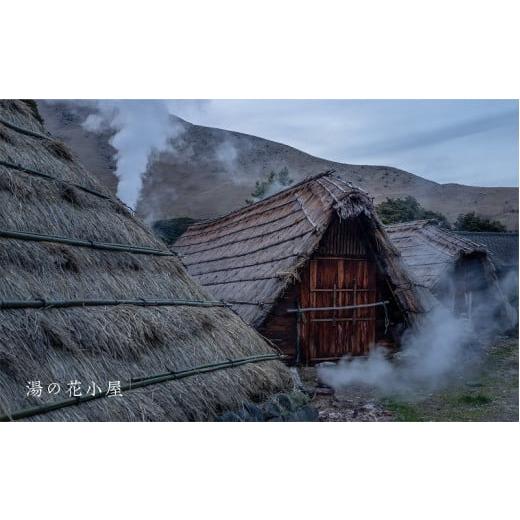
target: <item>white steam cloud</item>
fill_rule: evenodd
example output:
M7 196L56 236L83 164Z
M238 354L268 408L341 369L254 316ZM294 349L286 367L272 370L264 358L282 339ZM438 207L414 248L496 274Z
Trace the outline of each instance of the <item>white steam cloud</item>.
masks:
M410 332L403 337L401 350L397 359L391 360L386 357L386 349L376 346L366 358L344 358L335 366L324 366L318 368L319 379L333 388L343 388L354 385L368 385L386 395L399 394L413 392L417 387L432 390L444 383L454 369L460 368L465 352L465 348L470 341L471 335L467 320L456 318L446 307L437 306L425 319L419 331Z
M366 385L385 395L416 395L425 391L431 392L450 382L454 376L474 367L482 352L482 345L509 327L495 318L497 313L502 311L501 302L488 299L472 311L477 318L473 324L467 319L456 317L446 305L440 304L426 315L420 327L408 330L403 336L400 353L393 359L389 359L385 348L376 346L367 357L347 357L339 361L336 365L328 364L318 367L318 376L321 381L336 390L359 385Z
M169 142L183 131L183 126L171 117L170 104L167 100L99 100L88 103L97 111L88 116L82 125L89 131L98 132L110 129L115 132L110 141L111 145L116 149L116 174L119 180L117 193L118 197L130 207L135 208L142 188L143 176L146 171L149 159L152 154L166 150Z
M215 154L216 160L221 163L226 167L228 171L233 171L236 167L236 161L238 157L238 152L235 146L229 140L223 142L216 147Z

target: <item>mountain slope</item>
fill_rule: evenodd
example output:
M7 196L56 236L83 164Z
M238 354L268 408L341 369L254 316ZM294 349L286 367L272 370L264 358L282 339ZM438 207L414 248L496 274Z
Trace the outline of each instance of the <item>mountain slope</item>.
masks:
M178 216L197 218L209 218L225 213L242 205L252 190L256 180L273 169L278 170L287 166L295 182L307 176L333 168L339 175L370 193L377 203L388 197L413 196L427 209L443 213L452 222L461 213L475 211L484 216L501 221L510 229L518 230L518 189L509 187L502 188L476 187L457 184L439 184L394 167L353 165L330 161L312 156L289 146L246 134L191 124L172 116L172 121L182 125L184 131L176 139L171 141L167 151L155 154L149 162L137 211L149 221ZM73 109L67 104L51 104L39 102L40 111L51 131L65 141L78 155L81 161L105 183L113 189L118 185L115 176L114 150L109 143L110 134L95 134L82 129L81 123L88 113L87 109Z

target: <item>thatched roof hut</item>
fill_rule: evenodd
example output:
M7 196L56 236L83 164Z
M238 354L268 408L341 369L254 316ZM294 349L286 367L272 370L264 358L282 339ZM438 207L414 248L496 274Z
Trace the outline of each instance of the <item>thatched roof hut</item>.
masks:
M33 104L22 101L0 101L0 340L0 417L6 420L26 417L30 420L209 420L228 409L235 409L245 400L256 400L288 387L291 378L284 364L275 359L277 352L230 309L218 302L189 277L179 260L160 243L138 219L85 171L65 146L47 133ZM72 381L82 382L82 396L69 398L65 387ZM106 396L108 382L120 381L124 396ZM38 382L43 389L41 396L27 389L28 382ZM61 392L48 392L51 383L59 383ZM85 394L93 386L93 399ZM98 395L92 381L101 387Z
M518 232L481 232L455 231L457 235L485 247L489 253L491 259L498 273L506 273L510 271L518 271L519 263L519 247Z
M238 314L268 337L296 361L314 362L325 359L334 359L346 354L365 354L375 341L395 344L399 331L412 324L425 309L424 303L403 267L396 249L390 242L367 194L336 177L329 171L306 180L257 203L249 205L222 217L192 224L171 248L181 257L191 275L218 299L231 303Z
M498 283L494 267L485 247L453 232L442 228L434 221L423 220L391 225L386 227L389 237L401 253L402 257L419 286L427 289L438 299L453 309L456 314L471 317L477 308L479 314L487 309L509 322L514 319L511 315L512 310L508 304Z

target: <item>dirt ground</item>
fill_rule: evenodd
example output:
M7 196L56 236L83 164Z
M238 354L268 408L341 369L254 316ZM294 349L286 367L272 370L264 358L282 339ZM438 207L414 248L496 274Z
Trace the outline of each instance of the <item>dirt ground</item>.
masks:
M435 393L411 396L407 398L385 398L377 395L366 387L352 387L335 393L330 389L316 386L315 368L303 368L299 371L303 384L308 388L315 388L311 404L319 410L319 420L328 422L345 421L407 421L411 422L424 421L494 421L519 422L518 353L518 338L501 338L486 348L479 364L470 371L466 371L457 377L449 386Z

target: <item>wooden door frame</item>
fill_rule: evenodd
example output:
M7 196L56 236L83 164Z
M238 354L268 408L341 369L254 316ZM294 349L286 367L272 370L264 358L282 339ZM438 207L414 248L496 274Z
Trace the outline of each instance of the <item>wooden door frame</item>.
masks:
M318 255L310 259L304 267L305 271L298 297L298 307L319 307L316 297L318 293L333 293L335 297L337 293L344 294L353 293L353 301L357 302L356 294L365 293L368 297L372 292L374 303L377 295L376 278L377 266L371 261L370 257L351 257ZM337 360L342 356L324 357L318 357L317 346L311 337L312 333L311 323L318 321L351 321L353 330L359 322L372 322L373 329L368 336L375 337L376 314L374 308L374 313L369 317L357 317L358 310L352 310L352 317L346 318L317 318L312 315L316 313L299 313L297 319L297 349L300 354L299 358L307 364L330 360ZM343 262L343 268L338 270L337 276L339 288L327 289L317 288L317 267L313 268L321 260L335 260ZM344 288L340 286L344 284L344 277L346 272L345 262L366 262L369 276L368 284L373 284L374 288L357 288L355 279L353 288ZM366 354L371 345L363 345L362 353ZM371 263L372 264L374 280L371 280ZM335 316L337 311L332 311Z

